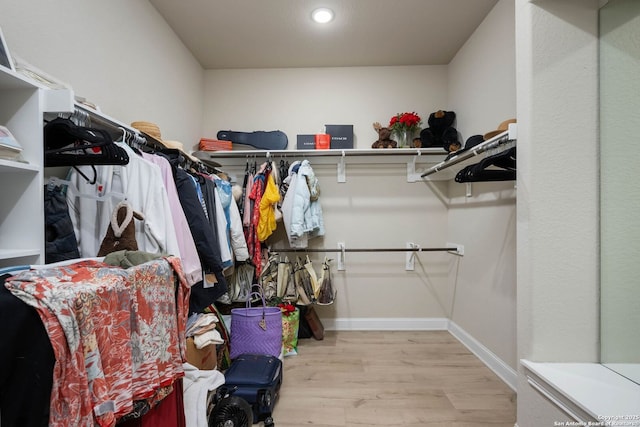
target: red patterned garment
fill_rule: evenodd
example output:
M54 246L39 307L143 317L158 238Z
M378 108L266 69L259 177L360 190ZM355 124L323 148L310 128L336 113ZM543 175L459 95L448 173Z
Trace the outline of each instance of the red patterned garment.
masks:
M138 314L131 317L131 340L133 357L134 395L135 400L151 398L158 388L170 385L185 375L181 365L186 359L186 325L188 314L190 288L186 282L179 259L175 257L167 257L166 260L155 260L127 269L131 283L133 312ZM180 282L176 294L174 271L177 275Z
M258 238L257 231L258 224L260 220L260 202L264 193L265 187L266 175L263 173L258 173L255 177L249 198L253 201L253 210L251 213L251 220L249 228L245 230L245 236L250 256L256 268L255 274L258 278L262 272L261 249L261 243Z
M186 355L184 335L188 310L189 288L184 278L179 259L168 257L125 269L90 260L61 267L50 267L22 272L8 279L4 284L13 294L35 308L43 321L53 347L56 361L54 366L49 425L57 427L78 426L113 426L118 418L132 410L133 401L149 397L149 391L183 376L181 365ZM174 273L179 278L179 285L176 293Z

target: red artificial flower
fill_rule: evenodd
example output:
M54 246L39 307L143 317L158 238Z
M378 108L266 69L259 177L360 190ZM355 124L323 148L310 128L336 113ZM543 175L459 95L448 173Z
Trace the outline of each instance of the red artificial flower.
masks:
M399 131L408 130L417 131L421 124L421 119L419 115L414 112L406 112L397 114L391 118L389 124L389 128L394 131Z
M280 309L283 315L288 317L290 315L295 312L296 309L294 305L290 303L281 303L277 305Z

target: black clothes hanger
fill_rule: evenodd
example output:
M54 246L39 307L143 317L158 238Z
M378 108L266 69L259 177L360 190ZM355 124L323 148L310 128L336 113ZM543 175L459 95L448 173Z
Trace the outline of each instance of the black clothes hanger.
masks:
M85 175L83 171L74 165L73 167L89 184L94 185L97 181L97 171L95 167L95 165L91 164L90 166L93 172L93 178L91 179Z
M109 133L101 129L78 126L69 119L57 118L44 125L45 162L45 166L107 165L126 165L129 161L128 153L114 143Z
M466 182L497 181L508 181L516 179L516 147L513 147L503 152L495 155L489 156L477 163L466 167L459 171L454 180L461 183ZM491 166L495 167L499 169L487 169Z

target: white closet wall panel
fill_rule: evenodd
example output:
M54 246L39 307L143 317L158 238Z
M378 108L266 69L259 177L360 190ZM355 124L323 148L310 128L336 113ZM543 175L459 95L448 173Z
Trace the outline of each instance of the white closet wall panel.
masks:
M289 69L206 70L204 120L203 135L214 138L219 130L283 130L289 138L289 149L296 147L296 134L323 133L325 124L354 124L355 148L371 148L371 144L378 139L372 125L376 121L386 126L393 115L407 111L415 111L422 117L425 124L430 113L439 109L445 109L447 104L447 83L446 66L410 66L406 67L364 67Z
M470 197L466 197L467 185L451 181L449 185L450 203L448 234L450 241L465 243L465 257L461 260L457 276L452 274L450 285L457 287L452 320L513 369L517 370L516 317L516 199L515 182L489 183L472 183ZM471 135L485 133L495 128L504 120L516 117L515 42L514 1L503 0L498 3L449 65L449 105L457 113L459 130L464 141Z

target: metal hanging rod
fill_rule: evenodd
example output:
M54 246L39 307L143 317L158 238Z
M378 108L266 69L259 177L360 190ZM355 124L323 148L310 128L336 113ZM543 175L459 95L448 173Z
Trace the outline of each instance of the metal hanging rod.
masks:
M405 248L332 248L310 248L306 249L300 248L271 248L271 252L277 253L281 252L285 253L296 252L323 253L350 252L458 252L459 248L457 247L431 248L410 247Z
M410 271L414 270L415 257L417 252L448 252L460 256L464 256L464 246L452 243L446 243L447 247L423 248L416 244L408 241L406 248L346 248L345 242L339 242L336 248L270 248L270 252L277 253L337 253L337 262L339 271L345 271L345 260L347 252L406 252L405 266L405 270Z
M134 138L136 143L143 144L148 143L147 139L140 131L113 118L108 116L101 112L81 103L77 102L74 105L75 111L88 116L91 124L92 123L108 129L115 135L119 133L126 132Z

